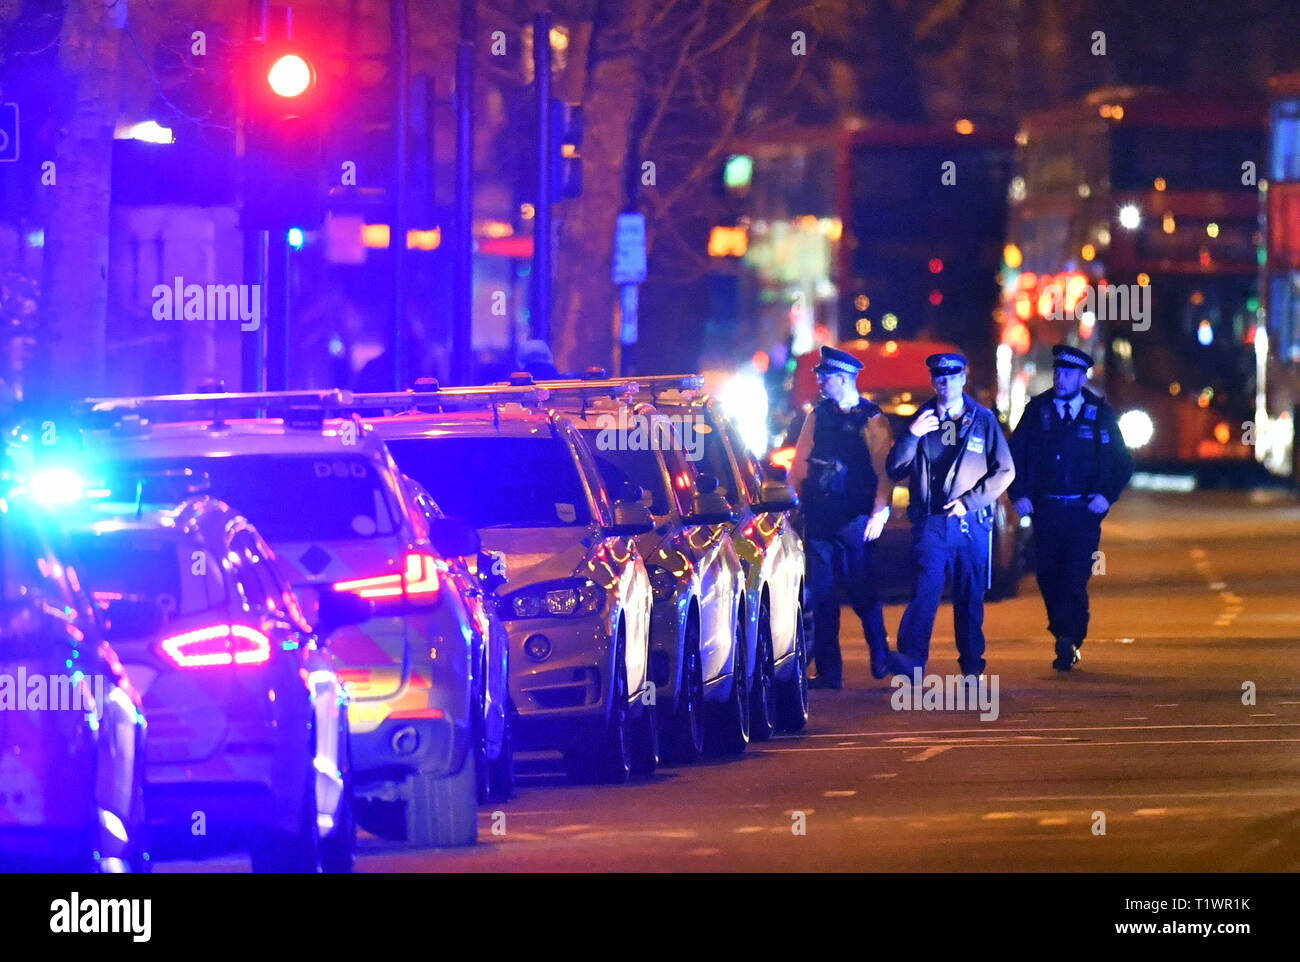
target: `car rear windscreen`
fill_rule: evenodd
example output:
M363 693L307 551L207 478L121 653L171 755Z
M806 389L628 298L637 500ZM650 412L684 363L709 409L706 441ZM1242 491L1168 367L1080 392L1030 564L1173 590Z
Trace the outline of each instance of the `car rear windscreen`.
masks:
M397 530L379 476L368 460L357 457L256 454L143 460L121 468L126 479L134 472L158 473L188 468L208 476L211 485L204 493L224 501L249 519L268 542L322 541L389 535ZM119 494L120 479L113 479L114 493Z
M210 609L226 602L226 593L217 560L207 557L198 565L184 546L172 540L151 538L129 531L114 531L99 533L80 531L69 536L82 570L82 576L94 599L102 604L125 599L152 602L168 615L186 615Z
M447 437L387 440L388 447L401 470L424 486L447 515L462 518L477 527L533 527L587 525L591 520L587 497L571 452L564 442L552 437Z

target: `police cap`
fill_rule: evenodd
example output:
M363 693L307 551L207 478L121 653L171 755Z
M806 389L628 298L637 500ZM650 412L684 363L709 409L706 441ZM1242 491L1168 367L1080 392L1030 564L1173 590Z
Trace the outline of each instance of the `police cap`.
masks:
M1086 371L1093 366L1093 359L1090 354L1072 346L1066 345L1057 345L1052 348L1054 359L1054 366L1082 370Z
M926 358L926 363L932 377L941 377L965 372L968 363L966 358L961 353L949 352L932 354Z
M863 367L862 362L852 355L844 351L824 345L820 350L821 356L821 361L814 369L815 374L846 374L854 378Z

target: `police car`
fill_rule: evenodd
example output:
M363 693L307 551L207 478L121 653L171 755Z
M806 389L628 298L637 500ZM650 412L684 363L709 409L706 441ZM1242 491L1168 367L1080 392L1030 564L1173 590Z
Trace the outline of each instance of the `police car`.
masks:
M144 821L144 766L146 727L140 700L111 645L106 641L74 562L51 519L21 495L0 497L0 736L0 864L9 870L147 871L150 864Z
M355 839L346 695L324 638L334 629L368 619L371 605L352 596L319 595L305 614L269 547L246 518L211 497L193 497L171 506L89 501L64 512L64 524L80 563L81 577L107 618L114 647L141 697L150 728L145 767L147 813L159 855L201 855L234 845L249 850L254 871L351 872Z
M738 515L730 533L745 573L745 599L742 622L745 627L746 646L745 659L752 681L746 696L750 701L751 737L764 741L777 730L800 731L807 722L807 648L803 611L805 559L803 542L788 513L797 506L797 497L788 483L765 477L758 461L742 442L736 428L716 400L695 390L670 389L653 393L653 405L662 413L686 419L704 436L703 455L697 470L717 479L720 491Z
M653 772L658 763L657 715L649 693L649 634L654 592L635 538L654 527L649 512L637 501L616 501L608 490L585 443L568 417L523 408L518 401L538 397L532 388L459 388L394 395L356 395L357 405L399 412L369 420L405 473L426 487L446 512L472 520L486 548L503 553L511 584L499 597L499 611L508 628L511 649L510 696L517 713L516 744L523 750L559 750L574 780L616 782Z
M419 845L458 846L476 842L481 769L502 756L504 730L481 715L487 705L505 705L504 678L489 697L484 667L502 657L484 650L496 642L480 633L472 601L463 596L437 543L442 535L413 500L383 442L356 417L328 418L325 412L345 406L346 391L165 396L88 401L82 405L87 465L149 473L187 468L206 478L210 492L250 518L291 571L295 588L325 587L374 602L374 618L338 631L328 643L349 694L352 762L357 823L378 835ZM251 411L282 416L239 418Z
M636 490L653 517L655 528L637 538L638 549L645 559L655 599L652 616L650 662L668 755L677 762L697 760L707 744L721 751L744 751L749 723L745 687L733 684L733 678L747 678L743 626L744 572L729 532L735 515L712 481L699 477L690 465L702 455L703 435L688 434L646 402L636 403L636 390L644 384L680 384L693 378L660 377L614 382L598 379L581 382L538 382L549 393L548 402L570 409L608 487L613 491Z

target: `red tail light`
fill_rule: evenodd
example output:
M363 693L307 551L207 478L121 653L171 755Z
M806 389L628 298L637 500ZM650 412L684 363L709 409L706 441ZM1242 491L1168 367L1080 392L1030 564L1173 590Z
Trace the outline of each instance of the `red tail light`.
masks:
M441 578L447 567L445 562L430 555L411 551L403 558L403 572L337 582L333 586L335 590L353 592L364 598L378 600L401 598L416 601L427 602L436 600L441 589Z
M238 665L260 665L270 660L270 639L259 630L243 625L217 625L185 632L163 639L159 644L160 650L167 659L179 668L196 668Z

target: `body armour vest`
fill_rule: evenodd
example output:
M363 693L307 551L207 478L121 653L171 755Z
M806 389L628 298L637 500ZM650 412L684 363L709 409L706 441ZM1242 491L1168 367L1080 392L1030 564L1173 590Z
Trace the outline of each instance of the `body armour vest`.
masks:
M813 536L830 536L854 518L872 513L878 481L863 433L867 422L880 411L880 407L863 397L854 408L846 412L830 399L822 399L815 408L814 436L808 476L801 492L809 534Z

